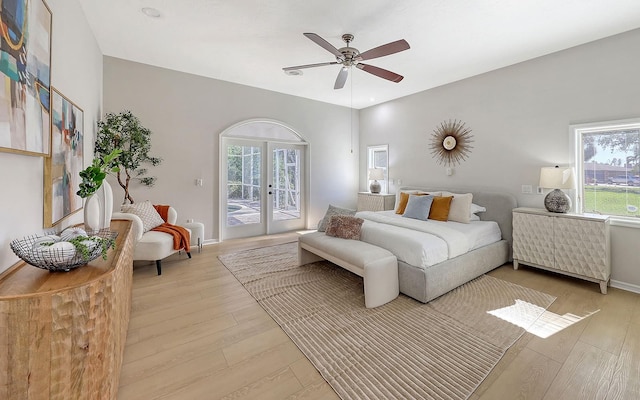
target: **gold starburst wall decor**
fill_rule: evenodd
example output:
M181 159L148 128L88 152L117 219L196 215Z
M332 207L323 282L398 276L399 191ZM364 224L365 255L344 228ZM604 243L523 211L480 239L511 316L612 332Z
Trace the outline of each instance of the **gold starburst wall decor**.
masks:
M455 120L453 122L450 120L441 123L434 131L431 137L431 146L432 154L436 159L438 163L448 165L459 164L467 158L471 152L473 139L473 135L471 133L471 129L467 128L463 122Z

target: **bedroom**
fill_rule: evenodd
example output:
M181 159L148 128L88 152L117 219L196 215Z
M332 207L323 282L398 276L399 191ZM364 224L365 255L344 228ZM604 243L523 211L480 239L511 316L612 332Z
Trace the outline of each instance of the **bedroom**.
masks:
M52 83L84 109L86 127L92 127L105 110L133 108L155 134L153 148L166 161L153 172L161 178L155 188L141 191L139 195L168 202L180 210L180 216L206 222L207 240L216 240L218 215L210 210L218 205L217 173L218 153L216 134L234 123L258 116L268 116L294 126L312 140L311 186L308 219L310 225L321 218L329 202L354 207L357 193L367 187L364 154L367 145L389 144L393 177L407 184L424 184L428 173L430 185L469 186L476 182L484 182L483 186L503 188L517 196L520 205L541 207L542 197L519 193L522 184L536 185L540 166L570 162L572 154L567 131L568 124L638 117L640 100L640 56L631 50L640 45L640 33L638 29L378 105L353 112L354 131L359 132L350 143L351 112L346 108L135 63L102 55L77 2L49 1L54 16ZM0 168L13 174L2 174L5 192L0 213L3 227L0 254L0 271L17 261L6 244L12 239L42 230L42 159L0 152ZM463 118L473 129L476 141L471 157L448 177L432 158L428 149L428 135L443 118ZM635 247L640 235L637 228L614 226L612 230L613 280L638 288L640 284ZM73 215L65 224L79 223L82 215ZM193 178L204 178L204 187L193 186ZM178 175L175 164L185 167ZM205 93L218 93L214 99ZM180 132L180 141L172 135Z

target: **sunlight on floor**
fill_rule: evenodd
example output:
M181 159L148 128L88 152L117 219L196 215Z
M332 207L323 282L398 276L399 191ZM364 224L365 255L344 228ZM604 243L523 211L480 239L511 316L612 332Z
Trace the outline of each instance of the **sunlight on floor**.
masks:
M490 311L488 313L508 322L520 327L541 338L547 338L556 333L600 311L598 310L591 312L586 315L581 317L570 313L562 315L556 314L546 310L542 307L520 300L516 300L516 303L510 306Z

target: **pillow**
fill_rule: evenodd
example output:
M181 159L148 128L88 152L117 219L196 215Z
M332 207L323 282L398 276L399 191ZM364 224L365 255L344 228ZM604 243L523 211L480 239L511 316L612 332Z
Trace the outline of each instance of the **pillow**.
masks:
M404 214L401 216L405 217L427 221L434 197L430 195L410 195Z
M329 221L326 228L326 235L346 239L360 240L361 228L364 221L363 219L352 216L344 215L335 215L330 217Z
M122 205L121 211L125 213L129 213L137 215L142 220L143 226L143 232L147 232L152 229L158 226L163 224L165 222L157 211L149 201L143 201L145 202L130 204Z
M416 194L419 192L415 191L411 191L415 193L405 192L401 192L400 195L400 199L398 204L396 208L396 214L404 214L410 194Z
M471 214L470 217L470 221L479 221L481 220L479 216L475 214Z
M400 198L397 205L396 210L396 214L404 214L409 197L412 194L423 196L424 195L431 195L435 197L441 195L441 192L429 193L423 192L415 190L409 191L402 191L400 194Z
M451 203L448 219L450 221L465 223L470 223L470 209L472 202L473 193L460 194L456 194L447 192L443 192L443 196L453 196Z
M429 213L428 218L434 220L442 221L446 222L450 211L450 207L453 197L451 196L444 197L434 197L432 205Z
M318 231L323 232L325 231L330 218L336 215L346 215L351 216L355 215L356 211L348 209L337 207L330 204L325 214L325 215L318 225Z
M486 210L486 208L482 206L472 203L470 206L470 214L472 215L481 212L485 212Z

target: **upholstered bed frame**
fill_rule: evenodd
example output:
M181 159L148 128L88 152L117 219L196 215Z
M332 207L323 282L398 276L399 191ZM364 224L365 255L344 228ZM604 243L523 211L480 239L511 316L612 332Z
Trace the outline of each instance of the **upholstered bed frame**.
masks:
M479 248L470 252L424 269L420 268L398 261L399 285L400 292L425 303L469 281L502 265L511 259L512 227L512 210L517 207L517 202L514 196L508 193L461 188L402 187L398 190L397 201L401 191L411 190L432 191L448 191L454 193L473 193L473 203L486 207L487 211L479 214L481 220L489 220L496 221L500 227L502 234L502 240L493 244Z

